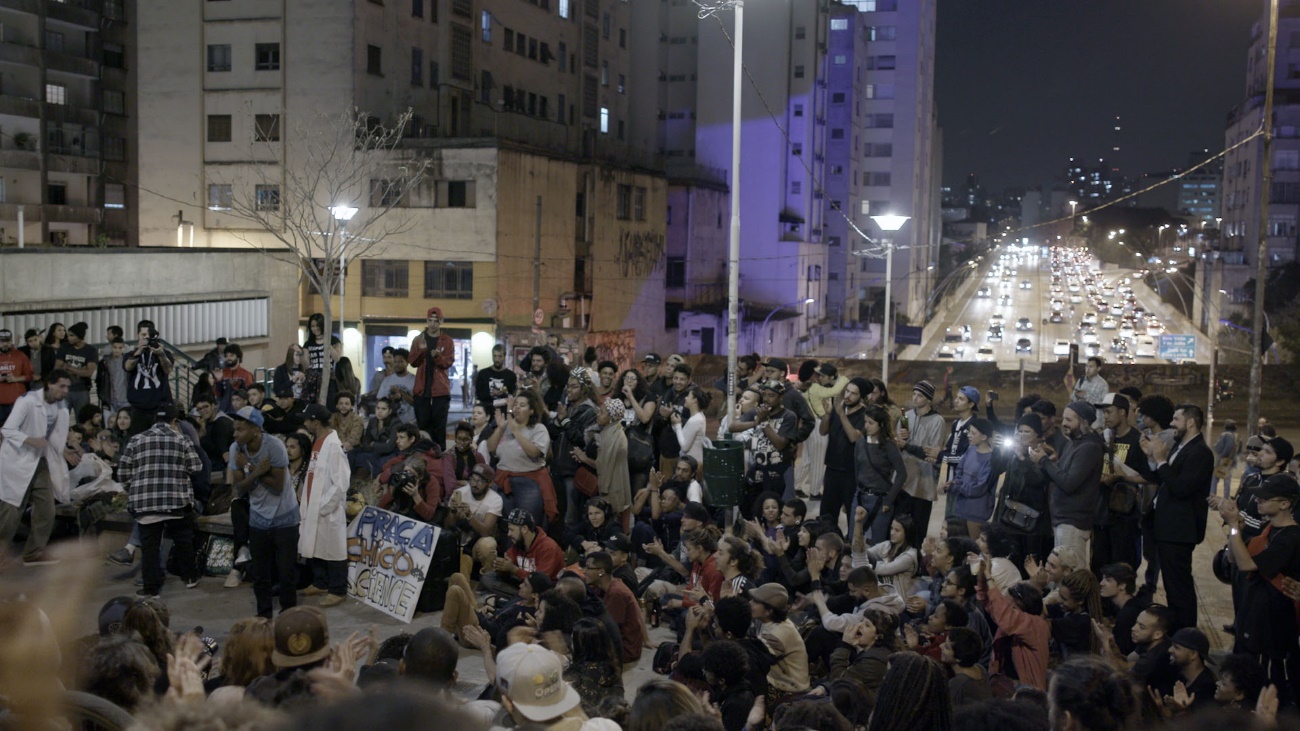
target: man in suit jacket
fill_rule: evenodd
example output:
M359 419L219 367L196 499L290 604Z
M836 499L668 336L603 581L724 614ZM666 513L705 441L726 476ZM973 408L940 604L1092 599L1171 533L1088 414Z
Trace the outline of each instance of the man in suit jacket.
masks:
M1179 440L1171 447L1165 440L1142 438L1142 447L1155 464L1159 487L1152 510L1146 518L1154 522L1152 527L1165 585L1167 604L1175 615L1174 629L1197 626L1197 600L1192 571L1192 556L1194 549L1205 537L1208 511L1207 504L1215 462L1214 453L1206 443L1202 431L1204 411L1195 405L1185 404L1176 408L1171 424Z

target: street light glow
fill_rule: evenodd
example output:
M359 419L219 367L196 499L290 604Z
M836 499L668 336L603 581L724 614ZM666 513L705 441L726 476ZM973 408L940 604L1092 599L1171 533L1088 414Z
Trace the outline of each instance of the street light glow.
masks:
M329 209L334 218L341 221L348 221L357 213L359 209L355 207L344 205L335 205Z
M891 214L883 214L881 215L871 216L872 220L884 231L889 232L897 232L911 217Z

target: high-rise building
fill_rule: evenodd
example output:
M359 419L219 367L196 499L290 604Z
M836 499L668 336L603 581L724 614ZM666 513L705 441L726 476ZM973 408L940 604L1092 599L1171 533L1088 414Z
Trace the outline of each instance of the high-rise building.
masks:
M534 326L568 332L635 330L640 349L669 349L677 339L664 328L666 181L657 152L630 144L631 7L618 0L523 2L516 0L344 0L185 2L141 0L139 32L141 245L175 246L178 209L196 247L274 246L274 236L237 216L229 201L242 195L276 210L300 179L301 152L327 121L355 107L379 125L390 125L408 110L413 115L383 177L358 182L339 203L360 207L387 205L387 183L428 160L428 173L419 187L396 203L402 230L346 271L343 312L345 353L373 364L383 344L403 342L432 302L443 308L446 328L469 353L471 336L481 332L521 345L539 336ZM303 288L303 316L320 307L319 295Z
M1189 216L1194 224L1199 222L1207 226L1214 222L1217 227L1216 219L1221 218L1223 167L1222 157L1206 165L1191 171L1179 179L1177 211L1182 215ZM1189 154L1189 169L1212 157L1212 153L1207 149Z
M57 246L124 245L134 243L133 167L128 164L128 140L133 137L133 120L127 115L134 69L126 60L132 8L123 0L109 0L100 3L8 2L0 5L0 61L4 82L0 90L0 127L4 132L0 148L0 240L5 244L52 244Z

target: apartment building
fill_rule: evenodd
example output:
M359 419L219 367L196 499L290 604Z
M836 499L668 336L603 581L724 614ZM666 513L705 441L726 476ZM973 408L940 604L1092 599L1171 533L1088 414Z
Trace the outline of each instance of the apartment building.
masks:
M0 4L0 245L119 246L134 243L131 209L134 196L128 150L132 124L127 115L134 68L129 57L130 8L124 0L49 2L34 0L3 0Z

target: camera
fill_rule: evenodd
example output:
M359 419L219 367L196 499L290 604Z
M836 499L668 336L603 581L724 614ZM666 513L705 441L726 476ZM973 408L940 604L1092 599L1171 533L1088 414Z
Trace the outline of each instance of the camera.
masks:
M403 489L408 486L414 485L416 481L414 476L408 470L402 470L391 474L389 484L395 491Z
M148 338L147 342L147 346L152 349L160 347L161 343L161 339L157 334L153 334Z
M999 398L998 392L993 390L987 391L987 397L989 401L997 401Z

